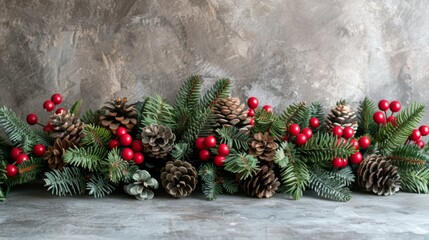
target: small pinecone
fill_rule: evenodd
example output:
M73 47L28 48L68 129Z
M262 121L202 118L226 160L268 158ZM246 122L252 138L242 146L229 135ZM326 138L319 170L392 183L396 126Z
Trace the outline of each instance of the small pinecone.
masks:
M274 158L276 149L280 146L274 141L276 139L275 138L271 136L270 137L268 132L263 133L265 134L259 133L254 134L254 136L252 142L251 140L249 153L252 155L259 157L259 158L268 162L272 162Z
M109 129L114 133L119 126L122 126L126 128L128 132L132 132L131 131L137 123L137 112L133 104L127 104L127 97L121 98L117 97L116 99L107 102L107 104L101 109L105 112L99 117L101 125Z
M364 159L360 165L357 171L357 181L360 186L367 191L386 196L391 195L399 191L400 185L400 176L397 167L391 164L391 161L380 155L372 154Z
M165 167L161 169L161 174L160 178L163 186L169 195L178 198L182 198L190 195L196 187L198 180L197 170L188 162L179 160L173 161L168 161Z
M64 160L63 159L63 155L67 149L72 147L75 145L74 144L66 139L63 139L57 138L53 146L49 146L46 151L44 159L48 161L48 164L51 169L55 169L62 170L65 164Z
M53 127L53 131L50 134L51 137L55 139L60 138L58 139L63 139L67 140L71 142L75 145L79 145L80 141L84 137L83 130L85 124L77 117L76 117L68 111L62 111L61 113L52 115L50 118L50 123Z
M351 127L355 132L357 130L358 126L358 122L357 118L356 113L350 106L346 104L345 100L341 100L343 101L337 102L337 106L329 112L326 121L327 127L330 132L335 126L347 127Z
M143 146L144 146L143 151L151 157L158 158L164 158L172 149L174 145L175 140L176 136L172 132L170 128L161 125L151 124L151 125L144 127L141 134L142 138Z
M225 126L230 127L235 126L240 130L248 132L251 127L250 122L251 118L247 116L248 111L244 104L240 104L240 99L238 98L229 97L217 99L213 107L213 112L216 117L216 123L212 126L216 129Z
M253 197L264 198L268 198L272 197L277 190L280 185L280 183L273 170L270 170L268 166L264 164L260 169L255 175L244 180L240 181L240 185L247 194Z

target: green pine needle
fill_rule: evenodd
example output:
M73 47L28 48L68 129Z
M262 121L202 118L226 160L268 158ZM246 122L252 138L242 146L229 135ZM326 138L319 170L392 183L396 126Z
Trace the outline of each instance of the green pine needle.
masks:
M215 131L219 134L221 143L225 143L226 144L232 148L239 151L243 150L244 151L248 150L249 146L248 145L251 139L249 135L235 127L228 127L224 126L221 128Z
M262 109L258 109L255 114L255 123L252 129L252 134L259 133L263 133L267 132L277 140L282 140L284 136L285 130L285 121L280 118L275 114L270 113Z
M93 174L95 175L92 175L88 183L86 188L89 192L89 195L93 195L96 198L101 198L107 195L108 195L114 191L116 187L101 175L97 174Z
M55 195L59 196L72 195L79 195L85 192L85 186L86 188L85 180L83 172L79 168L75 167L64 167L64 169L60 171L61 170L54 170L45 173L45 187L48 187L48 191Z
M211 108L216 100L216 99L220 98L224 98L228 96L230 94L231 86L230 80L225 78L226 79L221 79L217 80L213 86L209 89L207 91L203 97L200 102L200 109L202 109Z
M175 144L173 149L172 152L172 158L175 159L180 159L184 160L185 159L190 159L190 157L192 154L193 153L192 148L189 144L185 143L179 143Z
M127 175L131 175L130 172L130 167L128 162L123 160L120 156L118 148L113 148L115 149L110 150L106 159L102 164L103 168L104 175L106 175L110 181L116 184L125 179Z
M293 155L295 152L293 144L287 142L283 142L279 145L281 146L275 151L274 162L276 164L281 168L285 168L289 163L289 159L293 157Z
M180 88L176 97L175 104L175 108L181 110L185 110L191 114L197 110L201 95L201 86L202 82L201 81L200 76L196 75L189 77L185 82ZM176 116L181 116L183 114L176 114ZM177 117L175 118L178 119Z
M416 193L425 193L425 194L429 193L429 167L425 167L418 170L412 170L400 171L401 181L401 189L405 191Z
M358 114L358 129L356 133L356 136L370 135L373 136L377 133L378 126L373 120L373 116L376 111L376 106L374 102L372 101L367 97L365 97L365 99L359 103Z
M147 99L143 109L143 118L141 121L141 127L148 126L154 124L166 126L174 130L176 125L173 113L174 110L172 106L167 103L161 96L157 95L154 97L150 97Z
M26 183L31 182L37 179L44 169L44 163L43 165L44 160L41 158L35 158L31 157L29 161L25 161L17 166L18 170L18 174L15 176L11 178L7 179L7 185L10 187Z
M386 158L392 160L392 163L402 169L413 168L417 166L422 166L428 163L429 161L429 155L421 150L418 146L409 144L408 145L404 145L400 146L392 151L390 155Z
M77 167L81 167L88 170L92 172L101 170L102 161L108 153L104 147L99 147L93 146L95 147L84 148L80 147L76 147L72 148L66 150L63 157L65 163Z
M94 111L90 109L89 108L81 117L81 119L84 123L89 124L98 124L99 122L99 116L103 114L103 110L99 109L99 110Z
M83 101L84 100L80 99L78 100L74 103L70 109L70 113L77 117L81 116L80 115Z
M95 146L102 147L108 144L108 143L113 136L111 131L103 127L94 125L95 124L86 124L83 130L84 136L82 140L83 147L84 146Z
M238 154L234 153L230 153L227 157L225 161L224 169L233 173L236 173L240 175L240 179L243 180L254 175L259 169L259 162L257 158L253 156L246 154L240 153Z
M291 161L286 167L282 169L281 174L281 179L285 189L284 193L291 195L294 200L297 200L302 197L303 193L305 189L309 183L310 177L309 172L307 166L304 162L299 159L294 159L294 161Z
M200 136L201 131L203 130L205 126L211 115L211 110L207 108L207 109L201 111L197 111L194 115L188 126L181 136L178 137L180 137L180 141L179 142L190 144L194 144L198 136Z
M342 181L339 181L335 178L328 172L324 171L319 168L316 168L309 171L310 179L309 188L316 192L320 196L324 198L340 201L349 201L351 198L351 192Z
M324 125L325 117L325 112L323 108L323 107L320 102L312 102L309 108L310 108L310 119L311 117L315 117L319 120L320 126L322 126ZM314 131L314 132L319 130L320 128L312 130Z
M284 123L284 126L288 126L293 123L295 123L299 125L303 128L307 127L309 123L310 115L310 109L307 105L306 102L301 102L299 103L293 103L288 107L286 109L283 113L280 118Z

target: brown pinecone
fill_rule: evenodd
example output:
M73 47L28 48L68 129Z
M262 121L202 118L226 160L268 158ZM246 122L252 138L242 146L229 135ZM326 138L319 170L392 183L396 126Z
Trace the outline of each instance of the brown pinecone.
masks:
M174 145L175 140L176 136L172 132L170 128L161 125L151 124L151 125L144 127L141 134L142 138L143 146L144 146L143 151L151 157L158 158L162 158L166 156L172 149Z
M341 100L340 102L337 102L337 106L331 110L328 114L326 121L327 127L330 132L335 126L341 126L342 128L346 127L350 127L355 131L357 130L358 126L358 120L356 114L356 113L350 106L346 104L345 100Z
M197 170L188 162L179 160L173 161L168 161L165 167L161 169L161 174L160 178L163 186L169 195L178 198L182 198L190 195L196 187L198 180Z
M263 198L267 198L272 197L277 190L280 185L280 183L275 175L274 171L269 169L268 165L263 165L260 169L255 175L244 180L240 180L240 185L247 194L253 197Z
M392 165L391 161L380 155L372 154L364 159L359 166L357 173L357 181L360 186L367 191L386 196L391 195L399 191L401 182L397 167Z
M71 142L75 145L79 145L80 141L84 137L83 130L85 124L77 117L76 117L68 111L62 111L61 113L52 115L50 118L50 123L53 127L53 131L50 134L51 137L55 139L59 138L60 139L65 139Z
M265 161L269 162L273 161L275 155L275 151L279 146L275 141L275 137L269 136L268 132L263 133L265 134L259 133L254 134L253 140L250 143L250 148L249 152L251 156L252 155L256 156Z
M116 129L120 126L126 127L127 132L131 132L134 127L137 123L137 112L133 104L127 104L127 98L125 97L121 98L117 97L116 99L107 102L107 104L101 109L105 112L99 117L101 125L109 129L114 133L116 133Z
M244 104L240 104L240 99L238 98L226 97L228 98L223 98L217 99L213 107L213 112L216 117L216 123L212 126L216 129L225 126L230 127L235 126L240 130L248 132L251 127L250 122L251 118L247 116L248 111Z
M62 139L58 138L55 141L53 146L49 146L46 151L44 159L48 161L48 164L51 169L55 169L62 170L65 164L64 160L63 159L63 155L67 149L72 147L75 145L74 144L66 139Z

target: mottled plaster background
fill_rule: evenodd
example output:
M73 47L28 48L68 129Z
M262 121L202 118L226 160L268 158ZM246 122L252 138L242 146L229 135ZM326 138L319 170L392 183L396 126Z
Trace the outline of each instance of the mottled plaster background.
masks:
M347 98L354 106L366 95L376 99L384 98L400 100L405 103L416 100L427 103L429 99L427 83L429 79L429 3L425 0L358 1L282 0L240 0L149 0L145 1L123 0L58 0L22 1L2 0L0 4L0 103L13 108L23 115L31 111L42 113L42 102L55 92L62 92L69 105L79 97L84 99L86 108L98 108L109 98L116 96L129 96L133 101L157 92L171 101L181 83L191 74L201 74L207 87L220 77L229 77L234 84L233 93L243 99L253 95L258 97L262 103L274 105L279 111L290 103L303 100L312 101L318 100L330 107L340 98Z

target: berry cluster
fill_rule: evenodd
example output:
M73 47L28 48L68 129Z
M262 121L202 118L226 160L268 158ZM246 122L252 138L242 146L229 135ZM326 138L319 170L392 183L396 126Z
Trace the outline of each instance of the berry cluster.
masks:
M205 162L209 161L209 160L211 156L210 152L208 149L216 147L217 141L215 137L211 135L204 138L201 137L196 140L195 144L197 148L198 150L199 148L199 156L200 160ZM226 157L229 153L230 149L228 145L223 143L222 143L217 146L217 155L215 156L213 161L215 165L221 167L223 166L226 159Z
M6 176L8 177L12 177L18 174L18 168L15 166L21 164L25 161L27 161L30 159L28 155L29 154L24 153L23 150L17 147L15 147L11 149L10 154L10 158L12 163L6 166ZM33 152L34 156L39 157L44 156L45 154L45 146L41 144L36 144L33 148Z
M293 123L288 126L288 131L289 136L286 136L285 140L290 140L294 135L296 145L300 146L305 145L308 140L313 136L313 131L309 128L304 128L301 130L299 125L295 123Z
M341 158L337 157L332 160L332 165L336 168L343 168L349 164L349 160L353 164L360 164L364 158L358 148L365 149L370 146L370 138L367 136L363 136L359 138L359 140L353 137L355 133L351 127L343 127L337 126L332 129L332 134L338 137L337 144L346 144L348 139L355 148L356 152L352 154L348 158Z
M373 118L374 122L378 124L385 125L386 123L390 123L395 126L396 126L396 118L393 113L399 112L401 109L401 103L398 101L392 101L390 104L388 100L383 99L379 101L378 106L379 110L382 110L374 113ZM389 110L390 108L391 114L388 118L387 116L387 110Z
M248 107L249 107L247 116L250 117L251 117L250 124L251 125L253 126L254 125L254 121L255 111L257 108L259 104L259 100L255 97L250 97L247 101L247 103ZM266 111L266 112L273 113L273 107L269 105L264 105L262 109Z
M43 108L48 112L52 112L55 108L57 106L62 103L63 97L58 93L52 95L50 100L46 100L43 104ZM39 123L39 120L37 115L33 113L31 113L27 115L26 120L29 125L33 125L37 124L43 127L44 132L50 132L53 130L53 126L48 122L48 124L47 125L43 125ZM55 112L56 114L60 114L62 112L67 110L64 108L58 108Z
M425 136L429 135L429 127L426 125L421 125L418 129L414 129L410 135L408 139L408 143L411 141L413 141L415 145L422 149L425 147L425 143L421 138Z
M142 164L144 161L144 156L142 153L143 149L143 145L142 141L137 139L133 140L132 136L128 133L126 128L122 127L118 127L115 134L116 134L116 139L113 139L109 141L108 146L109 149L113 149L119 147L123 147L121 154L122 158L127 161L133 160L137 165Z

